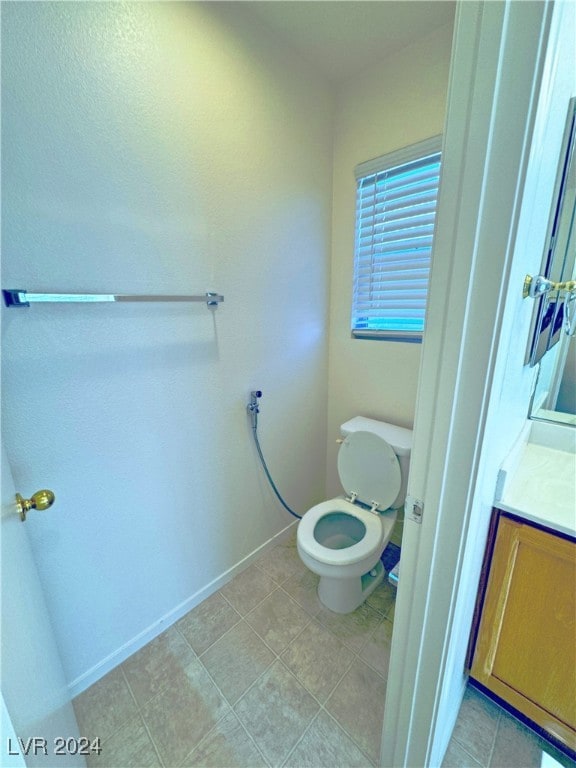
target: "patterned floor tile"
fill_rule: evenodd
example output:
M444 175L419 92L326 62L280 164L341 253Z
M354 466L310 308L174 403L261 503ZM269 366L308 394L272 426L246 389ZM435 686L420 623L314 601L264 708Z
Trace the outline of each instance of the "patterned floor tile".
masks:
M197 656L175 627L171 627L124 662L121 666L138 705L142 706L161 690L172 683L175 677L182 675L184 669Z
M292 541L277 545L263 556L257 560L256 564L279 584L284 582L291 577L306 570L302 562Z
M318 596L317 591L319 579L317 575L308 570L305 570L294 575L282 585L283 589L311 615L316 616L323 608Z
M390 656L393 626L389 620L384 619L375 629L370 635L359 656L367 663L387 679Z
M266 762L252 740L248 735L235 714L231 712L223 718L192 752L182 764L182 768L246 768L258 768L267 766Z
M240 620L241 616L220 593L216 592L182 618L176 626L199 656L202 653Z
M326 703L325 708L338 722L359 747L376 763L379 757L386 688L386 681L360 660L356 659Z
M87 690L74 699L73 704L81 735L92 739L97 738L105 740L118 730L125 723L137 714L137 707L123 674L120 668L115 668Z
M358 652L364 647L369 637L381 621L383 616L365 603L351 613L344 614L335 613L323 607L316 618L320 622L334 634L353 651Z
M165 765L172 766L179 765L204 736L214 727L218 720L230 711L229 705L214 684L199 660L195 659L173 683L170 687L166 688L151 700L142 710L143 719Z
M333 768L337 766L341 768L370 768L374 765L332 718L325 712L321 711L306 732L304 736L290 755L284 764L285 768Z
M256 634L247 623L243 620L201 655L201 660L215 682L232 705L248 688L275 660L275 655Z
M235 712L264 755L273 766L281 765L300 738L319 709L319 705L282 664L278 660L250 689L234 707Z
M396 588L391 585L386 579L377 587L367 599L366 603L375 610L385 616L387 615L395 603L396 595Z
M256 606L277 587L276 582L269 576L256 566L252 565L223 587L220 592L239 613L244 616Z
M102 750L100 754L91 753L87 758L87 764L89 768L160 768L161 764L153 744L140 716L136 716L126 723L111 737L102 743Z
M495 740L501 710L491 701L469 686L466 690L452 737L464 747L470 756L483 766L488 766Z
M281 656L282 660L310 693L323 703L346 672L354 657L353 653L337 639L334 635L321 625L312 621L288 647Z
M279 587L252 611L246 616L246 620L250 625L272 650L279 654L298 635L311 620L310 615L302 608L285 592Z

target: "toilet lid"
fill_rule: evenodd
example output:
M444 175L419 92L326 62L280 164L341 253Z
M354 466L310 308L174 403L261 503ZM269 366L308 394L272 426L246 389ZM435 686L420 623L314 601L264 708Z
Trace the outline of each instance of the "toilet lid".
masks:
M391 446L382 438L372 432L357 431L348 435L341 446L338 455L338 470L342 486L348 494L356 493L358 500L370 506L376 501L380 511L388 509L398 496L401 485L401 473L398 459Z

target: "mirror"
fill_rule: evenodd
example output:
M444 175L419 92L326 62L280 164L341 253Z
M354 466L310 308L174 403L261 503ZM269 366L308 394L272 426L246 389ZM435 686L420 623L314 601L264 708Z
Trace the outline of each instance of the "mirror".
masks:
M576 324L576 292L550 291L534 298L535 302L526 361L531 366L539 364L538 378L530 410L530 418L546 419L576 426L576 344L574 332ZM575 276L576 232L576 97L570 101L556 184L554 198L541 274L550 280L557 282L572 280Z

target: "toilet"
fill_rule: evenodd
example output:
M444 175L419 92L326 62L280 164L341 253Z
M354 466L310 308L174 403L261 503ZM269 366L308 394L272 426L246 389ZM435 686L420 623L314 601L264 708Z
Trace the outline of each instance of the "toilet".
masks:
M398 510L405 501L412 437L411 430L364 417L355 417L341 426L342 441L338 454L338 470L341 482L347 496L334 498L314 506L304 514L297 527L297 549L302 562L313 572L319 575L318 596L324 606L337 613L350 613L360 606L384 578L384 569L380 558L391 537Z

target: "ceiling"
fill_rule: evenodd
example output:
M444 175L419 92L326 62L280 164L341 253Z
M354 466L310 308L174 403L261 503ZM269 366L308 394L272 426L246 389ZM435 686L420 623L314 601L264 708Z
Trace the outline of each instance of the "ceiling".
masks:
M245 2L244 7L329 79L337 82L368 68L373 61L380 60L440 27L453 23L456 3L442 0L261 0L257 2Z

